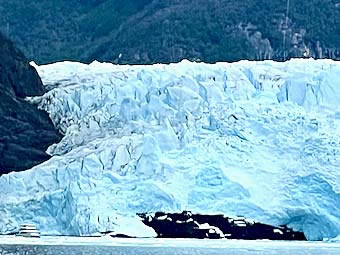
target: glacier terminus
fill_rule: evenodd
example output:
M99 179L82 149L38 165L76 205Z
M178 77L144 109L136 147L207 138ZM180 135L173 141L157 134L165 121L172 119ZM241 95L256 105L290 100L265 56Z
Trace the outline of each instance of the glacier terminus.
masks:
M143 224L137 213L192 211L198 213L240 216L273 225L287 225L297 231L303 231L309 240L324 240L340 237L340 63L332 60L295 59L283 63L271 61L205 64L186 61L167 65L163 64L133 66L94 62L90 64L63 62L40 66L31 63L37 70L48 92L42 96L25 99L49 113L54 124L64 135L62 141L49 147L50 160L23 172L6 174L0 177L0 234L13 233L21 223L30 222L38 225L43 235L94 235L100 232L112 231L138 237L155 237L155 231Z

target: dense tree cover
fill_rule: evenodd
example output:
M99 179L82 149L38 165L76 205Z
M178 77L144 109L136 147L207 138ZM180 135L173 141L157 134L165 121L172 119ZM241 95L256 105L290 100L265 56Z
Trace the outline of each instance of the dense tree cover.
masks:
M271 58L282 60L286 57L303 56L308 49L308 56L340 58L340 4L335 0L290 0L287 20L287 0L270 1L266 0L161 0L43 0L39 1L17 0L0 0L0 18L1 30L12 37L29 58L41 63L51 62L65 59L89 62L95 59L125 63L146 63L178 61L183 58L198 59L209 62L222 61L233 61L241 59L258 59Z

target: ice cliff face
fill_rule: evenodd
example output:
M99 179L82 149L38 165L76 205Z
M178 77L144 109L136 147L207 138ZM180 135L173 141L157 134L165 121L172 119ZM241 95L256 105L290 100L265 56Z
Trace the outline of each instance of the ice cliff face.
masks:
M265 62L249 62L208 64L184 62L168 65L136 66L119 66L95 62L89 65L68 62L36 67L48 91L44 96L30 99L49 113L54 124L66 135L60 143L50 147L49 151L53 156L50 160L26 172L9 174L0 177L0 233L12 232L20 223L32 221L40 226L43 234L64 234L85 235L108 230L139 236L151 236L156 234L136 217L135 213L160 211L173 212L188 210L198 213L223 213L230 216L242 216L273 225L287 224L297 230L303 231L309 239L334 238L340 233L340 63L327 60L293 60L285 63Z

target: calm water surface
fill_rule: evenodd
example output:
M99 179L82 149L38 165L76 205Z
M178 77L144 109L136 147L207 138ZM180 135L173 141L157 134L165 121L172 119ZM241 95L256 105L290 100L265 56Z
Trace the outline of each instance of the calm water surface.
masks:
M243 254L290 255L340 255L340 243L308 242L287 242L265 241L249 241L227 240L194 240L172 239L123 239L101 238L66 238L44 237L36 240L21 238L0 238L0 255L99 255L175 255L179 254L188 255L239 255Z

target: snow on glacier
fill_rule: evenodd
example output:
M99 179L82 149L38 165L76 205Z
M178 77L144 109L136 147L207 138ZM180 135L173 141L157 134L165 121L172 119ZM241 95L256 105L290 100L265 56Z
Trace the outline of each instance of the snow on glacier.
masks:
M44 96L27 99L49 113L55 125L65 135L61 142L50 147L48 151L53 157L48 161L25 172L8 174L0 177L0 233L11 233L23 222L35 222L44 234L89 235L104 231L111 231L137 236L154 236L155 232L141 223L135 213L160 211L175 212L186 210L208 214L223 213L229 216L241 216L274 225L287 224L297 230L304 231L309 239L334 238L340 234L340 62L328 60L308 60L296 59L283 63L269 61L207 64L184 61L171 65L124 66L95 62L88 65L79 63L63 62L36 67L48 91Z

